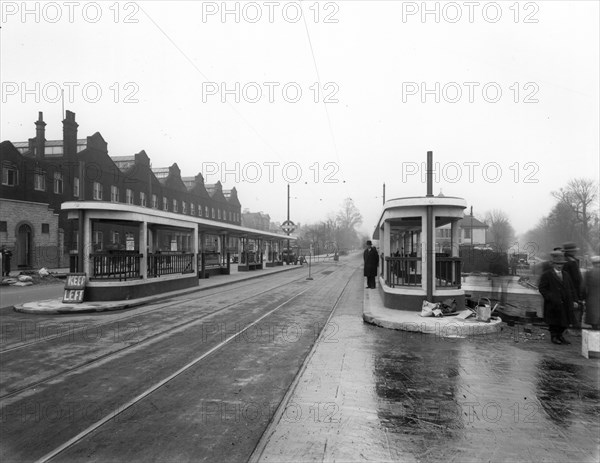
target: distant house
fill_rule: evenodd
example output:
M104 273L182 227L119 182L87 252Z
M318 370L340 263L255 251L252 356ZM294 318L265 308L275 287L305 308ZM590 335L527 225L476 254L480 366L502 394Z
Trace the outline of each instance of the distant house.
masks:
M462 219L458 221L459 231L459 240L458 245L485 245L487 242L487 230L490 227L476 218L469 215L464 215ZM438 252L441 252L445 248L449 248L451 244L450 224L436 228L436 241L438 245Z

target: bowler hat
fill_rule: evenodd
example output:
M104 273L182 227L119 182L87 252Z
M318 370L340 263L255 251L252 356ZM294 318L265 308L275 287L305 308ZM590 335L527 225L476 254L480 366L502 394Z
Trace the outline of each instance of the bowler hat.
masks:
M563 252L559 251L554 251L550 253L551 262L554 263L559 264L563 264L567 262L567 261L564 256Z
M368 246L372 245L372 241L368 240L366 243L367 247Z
M564 244L563 242L562 251L565 252L574 252L579 251L579 247L578 249L576 243L572 242L565 242Z

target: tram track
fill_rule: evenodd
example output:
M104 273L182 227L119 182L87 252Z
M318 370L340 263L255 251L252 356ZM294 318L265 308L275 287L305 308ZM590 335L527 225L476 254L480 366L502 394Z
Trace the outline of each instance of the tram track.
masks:
M137 404L156 391L209 356L221 349L233 340L261 321L280 309L310 289L305 288L271 310L261 316L249 324L242 330L232 335L217 345L213 347L188 363L167 377L154 384L135 397L116 409L107 414L67 441L42 457L35 462L37 463L45 463L53 459L67 449L79 442L105 424L114 419L122 413Z
M205 449L213 449L216 441L231 434L219 428L231 424L217 421L207 425L211 406L254 406L267 400L276 408L312 345L324 330L330 314L347 284L350 267L339 264L325 267L313 273L316 281L302 285L306 275L252 292L253 299L239 300L233 292L211 311L218 316L207 320L208 314L197 317L199 321L183 320L163 334L156 332L131 345L95 358L54 374L51 370L62 367L62 352L70 352L70 345L47 346L54 351L45 359L36 359L28 368L33 372L36 364L47 365L46 377L37 373L39 379L2 397L1 407L5 418L2 459L25 461L105 461L117 458L132 461L148 461L161 455L183 455L183 461L192 455L205 456ZM250 456L249 442L257 442L263 430L260 424L251 421L240 425L240 432L251 432L253 440L236 441L221 448L233 450L232 444ZM146 321L150 330L160 328L161 313ZM186 437L172 427L183 424L182 432L194 428L193 434ZM89 357L94 354L80 345L80 351ZM301 327L299 341L294 340L296 327ZM181 445L197 448L187 454ZM77 347L70 359L78 359ZM18 363L13 362L15 372L19 372ZM267 283L254 281L255 287ZM26 354L33 360L36 352ZM181 299L167 303L183 303Z
M231 286L229 289L212 292L208 294L199 295L198 297L179 299L178 296L174 296L175 300L165 303L150 304L155 307L144 310L133 309L136 313L130 313L121 317L115 317L106 323L97 325L100 329L115 323L120 323L134 319L138 317L156 312L179 304L183 304L213 297L222 294L228 294L231 290ZM46 336L39 339L21 343L4 349L0 349L0 356L18 350L38 345L39 344L79 334L86 329L85 325L78 329L54 336ZM254 297L281 286L281 284L249 296ZM331 264L326 267L312 274L320 274L335 265ZM236 289L242 289L254 285L254 281L253 283L244 284L236 287ZM305 280L305 276L293 280L285 284L290 284L299 281ZM197 291L209 291L210 289L200 289Z
M298 278L282 285L276 285L246 297L242 300L233 302L222 307L214 308L208 312L158 332L146 337L141 340L118 349L98 356L92 359L38 380L4 394L0 396L0 401L8 399L19 395L44 384L62 377L90 367L113 358L117 358L126 352L161 340L166 338L174 333L187 327L192 327L208 318L232 308L243 303L247 303L249 299L256 298L280 288L286 287L304 280L304 278ZM188 302L197 301L198 297L193 299L178 300L154 309L150 312L152 312L166 308L176 304ZM143 313L139 313L128 318L145 315L151 311L147 311ZM109 326L114 323L123 321L123 318L104 325ZM328 271L327 267L316 273L319 274ZM205 297L214 296L214 293ZM53 338L54 341L59 338Z

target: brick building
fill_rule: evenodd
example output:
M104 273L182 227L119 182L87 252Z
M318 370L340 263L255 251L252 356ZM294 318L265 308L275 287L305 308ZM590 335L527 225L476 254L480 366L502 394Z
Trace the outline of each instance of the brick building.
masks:
M183 177L176 163L168 167L152 168L149 157L143 150L132 156L108 156L108 144L98 132L84 139L77 139L77 125L74 112L66 111L62 140L45 140L45 124L41 111L36 122L36 136L25 142L3 141L0 145L0 158L2 173L0 188L0 245L6 245L13 253L13 268L65 267L69 265L69 254L77 249L79 236L76 220L69 220L69 213L61 210L61 204L67 201L93 201L134 205L167 212L207 219L225 224L241 225L241 208L236 189L223 190L221 183L206 185L200 173L192 177ZM129 250L137 238L137 231L127 224L99 221L94 224L93 237L94 251ZM189 237L165 233L157 234L155 248L159 250L184 250L190 247ZM205 238L208 252L215 246L218 236L207 234ZM237 248L237 242L232 238L225 246L232 249Z

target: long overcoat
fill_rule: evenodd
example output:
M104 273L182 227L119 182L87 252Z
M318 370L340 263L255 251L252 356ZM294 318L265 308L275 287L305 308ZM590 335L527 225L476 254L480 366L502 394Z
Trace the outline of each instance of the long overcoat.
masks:
M379 256L376 249L373 245L370 250L366 248L363 254L364 262L364 277L377 277L377 270L379 263Z
M538 288L544 299L544 321L549 325L554 325L566 327L575 322L573 311L573 303L576 299L576 294L574 286L568 273L562 270L562 282L552 268L542 274L539 281Z
M587 271L585 277L586 305L586 317L585 319L586 323L593 325L600 325L600 267L595 266L592 269Z

